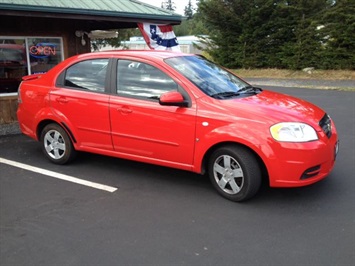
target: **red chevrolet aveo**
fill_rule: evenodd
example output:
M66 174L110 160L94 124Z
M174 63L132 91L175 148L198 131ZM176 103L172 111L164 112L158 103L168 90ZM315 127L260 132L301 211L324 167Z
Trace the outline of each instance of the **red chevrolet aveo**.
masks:
M326 177L333 168L338 147L337 133L333 121L322 109L303 100L251 86L227 70L199 56L179 53L151 51L111 51L78 55L65 60L45 74L37 74L24 77L19 89L19 107L17 113L21 131L41 143L45 155L54 163L64 164L74 159L78 151L89 152L191 171L202 174L207 172L213 185L222 196L233 201L242 201L250 198L257 193L263 178L267 178L270 187L295 187L309 185Z

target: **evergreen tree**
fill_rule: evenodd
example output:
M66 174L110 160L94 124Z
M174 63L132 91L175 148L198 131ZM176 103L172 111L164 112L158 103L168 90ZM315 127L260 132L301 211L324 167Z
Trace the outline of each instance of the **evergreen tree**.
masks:
M329 69L355 69L355 4L355 0L333 0L330 8L327 9L322 18L322 25L319 29L319 33L322 37L322 58L323 56L322 64L322 68Z
M195 15L192 19L181 21L183 22L179 25L174 26L174 32L176 36L180 36L193 35L197 36L202 35L208 35L209 33L208 29L204 26L203 22L195 18Z
M191 19L183 20L181 24L176 26L174 26L174 31L177 37L178 36L193 35L197 36L202 35L207 35L211 32L207 26L201 18L201 15L197 8L196 13L193 14L193 15ZM198 4L198 0L196 1ZM187 7L189 6L188 4ZM185 15L186 17L186 12Z
M355 69L355 40L354 36L355 28L355 0L349 0L210 0L199 0L198 8L193 20L200 21L208 33L210 42L207 51L217 62L231 68L255 68L270 67L300 69L307 67L326 68L340 68Z
M171 0L165 0L167 1L163 1L161 4L161 7L167 10L171 11L175 11L176 7L174 2Z
M192 5L191 0L189 0L188 5L187 3L187 7L186 5L184 9L184 14L187 18L188 19L192 19L193 15L193 9Z
M268 23L273 12L272 3L275 1L269 0L248 1L246 0L201 0L198 5L199 11L203 20L210 30L209 33L211 44L208 51L217 62L229 67L266 67L266 62L264 50L272 43L268 39L269 31L266 31Z
M319 21L323 12L324 12L330 4L324 0L294 0L292 1L286 1L277 5L284 10L283 11L287 16L285 19L289 20L289 25L286 29L290 37L288 40L284 40L281 44L281 51L277 54L281 59L283 67L294 69L300 69L312 66L317 68L321 59L321 53L318 52L322 49L321 38L316 30L322 25ZM277 17L275 19L282 16L279 12L276 12ZM277 10L280 11L279 7Z
M199 6L206 23L210 25L213 29L211 37L214 47L210 47L210 51L217 61L228 66L233 67L255 68L256 67L277 67L300 68L307 66L317 61L317 55L315 51L321 46L315 34L317 25L314 21L316 15L326 7L326 0L256 0L252 1L244 0L201 0Z

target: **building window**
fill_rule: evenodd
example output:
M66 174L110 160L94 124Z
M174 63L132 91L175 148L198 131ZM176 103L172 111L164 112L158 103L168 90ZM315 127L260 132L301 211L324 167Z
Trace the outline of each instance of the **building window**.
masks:
M61 38L40 38L34 37L32 38L27 38L27 51L29 56L30 62L30 74L45 73L56 65L63 60L62 51L62 45Z
M25 47L25 39L0 39L0 93L8 93L17 92L18 87L21 81L22 76L28 75L28 68Z
M4 37L0 36L0 93L16 93L19 85L23 76L39 73L44 73L56 65L63 60L63 49L62 38L54 37Z

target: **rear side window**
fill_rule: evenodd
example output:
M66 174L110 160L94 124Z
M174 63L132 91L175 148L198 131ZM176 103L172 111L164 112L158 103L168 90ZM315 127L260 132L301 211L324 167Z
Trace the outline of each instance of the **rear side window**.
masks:
M94 59L90 60L83 61L69 67L66 71L64 79L64 86L68 87L81 89L100 92L105 92L105 83L108 65L109 59Z

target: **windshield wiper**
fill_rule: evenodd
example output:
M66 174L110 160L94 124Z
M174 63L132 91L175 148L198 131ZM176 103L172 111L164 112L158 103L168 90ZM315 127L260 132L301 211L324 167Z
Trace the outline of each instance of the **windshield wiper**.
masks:
M222 92L216 93L212 95L211 96L211 97L219 99L227 98L232 97L239 96L240 94L240 93L233 91L225 91L227 92Z
M260 88L254 87L250 85L249 85L247 86L246 86L242 88L239 90L237 91L240 93L255 93L255 94L262 91L262 89Z

